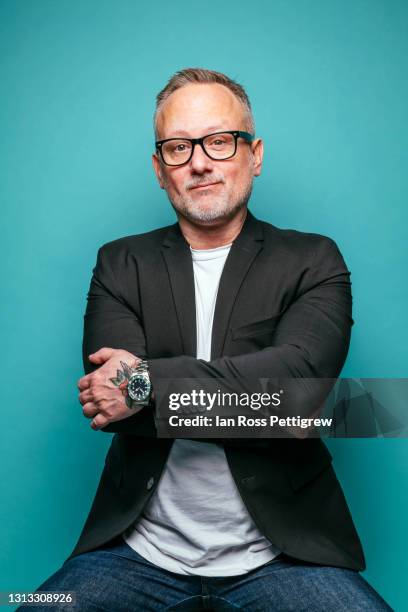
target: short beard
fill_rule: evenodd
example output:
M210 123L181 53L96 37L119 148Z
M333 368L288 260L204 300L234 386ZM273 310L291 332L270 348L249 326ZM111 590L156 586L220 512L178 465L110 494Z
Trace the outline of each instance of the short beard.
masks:
M240 195L236 201L227 203L220 206L216 203L210 208L205 207L201 208L197 203L183 198L181 201L175 202L169 198L169 200L177 215L180 215L194 224L214 224L214 222L227 221L235 217L238 212L246 207L251 196L253 185L253 179L248 186L245 192Z

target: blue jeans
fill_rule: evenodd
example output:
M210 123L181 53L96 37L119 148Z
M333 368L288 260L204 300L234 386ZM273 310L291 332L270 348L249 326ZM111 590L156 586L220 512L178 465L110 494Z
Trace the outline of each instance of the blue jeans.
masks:
M70 591L76 593L76 605L54 607L38 606L34 607L22 606L19 611L41 610L45 612L74 610L82 612L100 611L119 612L144 612L194 610L269 612L273 611L324 612L390 611L391 609L358 572L346 569L315 565L297 561L284 555L280 555L270 562L246 574L230 577L215 577L185 576L161 569L137 554L122 538L118 537L96 550L79 555L65 562L59 570L38 587L37 591Z

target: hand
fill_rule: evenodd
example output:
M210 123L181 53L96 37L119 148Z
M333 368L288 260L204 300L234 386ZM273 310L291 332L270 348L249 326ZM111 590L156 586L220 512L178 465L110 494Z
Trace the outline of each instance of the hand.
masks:
M141 359L125 350L104 347L88 357L93 364L104 364L95 371L79 379L77 386L80 391L79 400L83 407L83 415L92 419L91 426L94 430L99 430L114 421L118 421L129 417L140 411L142 407L134 403L129 397L126 392L127 379L119 385L118 374L123 371L122 363L133 369L140 363Z

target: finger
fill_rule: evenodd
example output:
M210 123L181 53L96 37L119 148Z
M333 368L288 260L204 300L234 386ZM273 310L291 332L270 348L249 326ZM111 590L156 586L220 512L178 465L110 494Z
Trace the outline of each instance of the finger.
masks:
M88 376L88 375L79 379L78 383L77 384L77 388L81 391L82 391L90 387L90 379Z
M91 390L90 389L86 389L86 390L81 392L78 397L79 401L82 405L84 405L88 402L92 401L93 397L93 394Z
M115 349L114 349L107 347L103 347L94 353L89 355L88 357L91 362L99 364L104 363L112 357L114 353Z
M91 428L95 430L98 430L105 426L109 423L108 419L99 413L95 417L91 422Z
M83 407L83 411L82 409L83 415L87 418L93 418L98 414L99 408L94 404L90 402L87 402Z

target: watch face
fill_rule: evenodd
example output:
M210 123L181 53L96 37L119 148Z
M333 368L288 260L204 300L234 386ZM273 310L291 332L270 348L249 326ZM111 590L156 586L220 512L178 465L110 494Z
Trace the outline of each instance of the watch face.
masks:
M130 380L127 387L129 396L132 400L138 401L142 401L146 400L149 395L151 386L149 381L144 376L140 375L134 375Z

